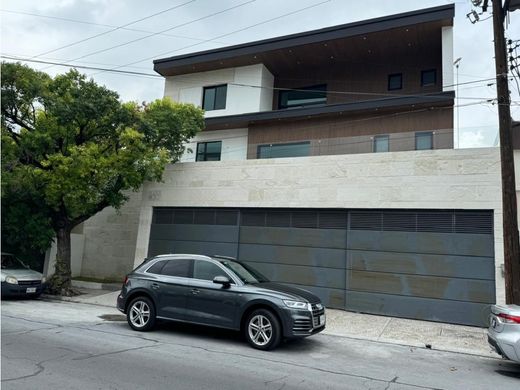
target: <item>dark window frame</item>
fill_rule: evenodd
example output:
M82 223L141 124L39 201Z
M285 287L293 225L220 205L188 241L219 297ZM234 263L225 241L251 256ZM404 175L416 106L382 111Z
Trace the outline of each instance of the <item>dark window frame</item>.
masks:
M390 150L390 139L389 135L378 135L373 137L373 153L380 153L389 152ZM376 148L376 143L378 139L386 139L387 141L387 150L385 151L377 151Z
M206 111L222 110L226 109L227 99L227 84L218 84L220 85L216 85L203 87L202 106L202 108ZM224 95L224 99L223 106L219 105L217 105L217 89L219 89L220 88L225 88ZM212 105L210 108L206 108L206 101L207 97L206 95L208 91L213 90L214 90L214 96L213 100Z
M319 84L316 85L301 87L290 89L283 89L279 91L278 96L278 109L285 109L297 107L306 107L316 105L321 105L327 103L327 84ZM315 102L299 104L289 105L283 105L282 102L283 101L282 97L284 94L295 93L299 92L303 93L307 91L314 91L318 94L324 92L323 102Z
M435 86L437 83L437 70L434 68L430 69L426 69L421 71L421 85L422 87L429 86ZM429 73L432 73L433 71L433 82L429 83L425 83L424 80L424 76Z
M196 156L196 161L221 161L222 153L222 141L208 141L204 142L199 142L197 143ZM207 146L208 144L212 144L214 143L219 143L220 145L220 150L218 154L218 159L212 159L208 160L208 155L215 156L217 155L217 153L213 152L208 153L207 150ZM199 150L200 145L204 147L204 151L203 152L199 151ZM199 158L199 156L203 156L203 159Z
M434 148L434 132L432 131L424 131L420 132L416 132L415 135L415 150L433 150ZM426 135L428 134L430 136L431 142L431 147L429 148L424 148L418 149L418 140L419 136Z
M311 145L310 141L300 141L300 142L278 143L265 144L257 145L257 159L261 159L280 158L301 157L306 157L311 155ZM304 156L295 156L269 157L261 157L261 148L266 147L279 147L287 146L289 145L308 145L309 147L309 154Z
M393 73L388 75L388 82L387 87L389 91L396 90L401 90L403 87L403 73ZM391 87L391 79L395 77L399 77L399 87Z

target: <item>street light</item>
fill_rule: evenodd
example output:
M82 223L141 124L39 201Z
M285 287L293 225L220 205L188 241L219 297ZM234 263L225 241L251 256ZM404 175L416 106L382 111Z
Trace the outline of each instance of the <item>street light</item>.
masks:
M457 148L460 148L460 136L459 115L459 63L461 62L462 58L463 57L458 57L453 63L456 69L456 112L457 120L456 124L457 128Z

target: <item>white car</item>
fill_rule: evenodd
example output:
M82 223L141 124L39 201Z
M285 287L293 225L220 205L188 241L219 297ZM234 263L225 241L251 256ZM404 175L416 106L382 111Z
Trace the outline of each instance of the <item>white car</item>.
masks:
M45 286L45 279L42 274L42 273L32 270L20 260L16 258L13 254L7 253L1 253L1 271L0 275L1 283L1 290L2 298L10 296L29 297L36 298L41 294Z
M490 323L488 330L488 342L498 354L507 359L513 361L520 363L520 306L516 305L493 305L491 308Z

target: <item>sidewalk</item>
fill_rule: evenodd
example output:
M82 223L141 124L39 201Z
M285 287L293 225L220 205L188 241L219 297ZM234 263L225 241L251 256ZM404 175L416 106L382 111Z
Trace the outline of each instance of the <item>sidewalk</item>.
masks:
M487 342L487 330L482 328L425 321L398 318L356 313L332 309L326 309L327 325L323 333L330 335L410 346L416 348L428 348L445 351L477 355L486 357L501 358L492 351ZM83 294L73 297L59 297L44 295L45 299L59 299L65 301L106 306L115 309L116 301L119 291L112 291L97 289L80 288Z

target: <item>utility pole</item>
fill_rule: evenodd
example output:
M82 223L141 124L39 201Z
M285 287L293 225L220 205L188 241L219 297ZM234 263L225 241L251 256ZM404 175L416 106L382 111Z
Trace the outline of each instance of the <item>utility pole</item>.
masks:
M510 97L508 85L508 70L506 44L504 33L504 22L506 13L502 4L502 0L493 0L493 18L496 77L499 123L502 189L503 223L504 262L506 303L520 305L520 248L517 213L516 186L515 182L514 159L512 144L512 132L510 108Z

